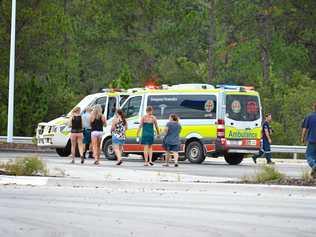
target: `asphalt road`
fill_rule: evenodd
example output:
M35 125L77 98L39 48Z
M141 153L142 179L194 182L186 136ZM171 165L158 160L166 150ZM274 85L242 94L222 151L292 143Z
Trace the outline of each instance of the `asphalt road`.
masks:
M92 236L125 236L153 237L172 236L178 237L227 236L247 236L251 237L282 236L286 237L293 236L316 236L316 206L316 193L300 190L264 189L243 188L236 184L237 188L226 184L202 186L204 188L195 191L191 190L192 185L188 185L179 190L176 186L165 189L133 189L133 185L129 185L124 188L101 189L91 188L1 186L0 187L0 237L25 236L39 237L46 236L58 237L65 236L85 237ZM195 187L200 184L194 184Z
M161 162L157 162L153 167L144 167L141 159L137 158L124 158L125 161L121 167L121 168L133 170L147 170L161 172L171 172L181 174L201 176L228 177L233 178L238 178L245 176L254 175L260 168L260 164L254 164L250 158L245 159L240 165L233 166L229 165L221 158L216 158L208 159L201 164L192 164L187 161L181 162L178 168L171 167L167 168L162 166ZM304 170L308 170L309 168L305 161L293 163L293 159L286 163L285 164L283 159L282 162L277 162L276 166L278 170L287 175L293 177L301 177ZM38 153L37 155L44 159L48 164L52 165L67 166L70 160L69 158L62 158L54 153ZM0 161L2 160L19 157L35 155L31 153L9 152L0 152ZM101 167L115 167L115 161L110 161L103 159L101 163ZM85 166L92 166L93 160L89 159L86 162ZM259 162L264 165L265 159L261 159Z
M157 162L154 167L144 167L140 159L129 159L120 167L115 166L115 162L103 160L101 166L97 167L93 165L93 161L89 160L83 165L79 164L71 165L68 158L60 158L51 153L37 154L46 161L49 167L63 167L69 176L61 178L49 178L47 183L44 177L20 177L20 180L32 179L32 185L25 186L8 184L0 186L0 237L20 237L25 236L40 237L45 236L52 237L125 236L152 237L173 236L177 237L232 236L264 236L300 236L316 236L316 188L257 185L246 185L215 183L193 182L193 176L211 178L216 177L240 177L248 174L252 174L259 168L249 160L238 166L229 166L222 160L210 159L201 165L194 165L184 162L178 168L172 167L166 168ZM302 170L307 167L305 163L279 163L275 166L289 175L299 176ZM0 152L0 161L34 154ZM34 184L34 180L44 180L42 184ZM165 182L166 177L171 182Z

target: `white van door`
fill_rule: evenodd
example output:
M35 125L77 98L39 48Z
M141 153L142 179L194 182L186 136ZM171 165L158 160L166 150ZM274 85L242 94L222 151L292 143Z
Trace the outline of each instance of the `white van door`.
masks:
M126 117L128 128L126 132L126 144L124 145L124 149L126 152L131 151L136 151L140 150L139 145L136 140L137 134L137 130L140 124L140 119L142 115L141 113L143 104L144 104L142 95L135 95L137 96L132 96L128 98L122 106L122 109Z

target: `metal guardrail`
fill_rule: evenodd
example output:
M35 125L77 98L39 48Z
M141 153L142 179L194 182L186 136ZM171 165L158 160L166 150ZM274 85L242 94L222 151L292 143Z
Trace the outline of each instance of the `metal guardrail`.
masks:
M14 143L23 144L33 144L33 140L32 142L33 138L31 137L25 137L15 136L14 138L13 136L13 141ZM6 142L7 140L7 136L0 136L0 142Z
M271 147L271 151L274 153L288 153L293 154L293 159L297 159L297 155L300 154L304 154L306 151L306 146L297 146L279 145L272 145ZM32 140L34 139L31 137L21 137L17 136L12 138L14 143L27 144L33 144ZM5 136L0 136L0 140L1 142L5 142L7 141L7 137Z
M297 159L297 155L300 154L304 154L306 151L306 146L296 146L278 145L272 145L271 147L271 151L274 153L289 153L293 154L293 159Z

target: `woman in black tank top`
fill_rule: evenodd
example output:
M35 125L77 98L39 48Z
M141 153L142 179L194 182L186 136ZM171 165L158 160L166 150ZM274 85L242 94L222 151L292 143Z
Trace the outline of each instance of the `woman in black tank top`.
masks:
M103 126L106 126L106 120L103 114L102 113L102 109L100 105L95 105L97 106L94 106L90 119L91 127L91 136L93 152L95 160L94 164L98 165L100 160L101 146L101 142L103 134Z
M71 125L71 137L70 135L71 143L71 149L72 159L71 163L75 163L75 159L76 147L78 143L78 145L81 161L82 165L84 163L83 152L83 142L82 123L82 119L80 113L80 107L76 107L73 111L70 119Z

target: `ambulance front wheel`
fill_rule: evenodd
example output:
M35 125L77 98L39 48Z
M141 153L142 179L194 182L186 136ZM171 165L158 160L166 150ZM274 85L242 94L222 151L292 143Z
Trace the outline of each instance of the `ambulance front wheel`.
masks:
M199 164L203 162L205 160L205 156L203 148L203 145L198 141L191 141L186 147L185 156L191 163L195 163Z
M111 138L107 138L109 139L104 140L102 147L103 152L106 159L111 160L116 160L116 158L114 152Z
M225 161L230 165L236 165L240 164L243 160L244 156L244 154L236 153L229 153L225 155L224 154Z
M69 140L66 146L67 147L61 148L56 148L56 151L59 156L64 157L68 157L71 153L71 143Z

